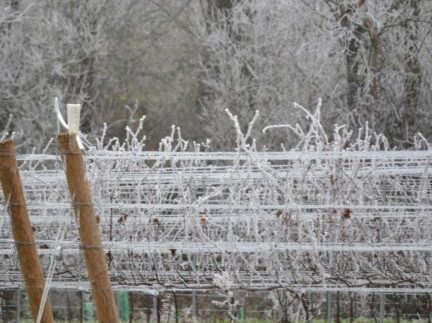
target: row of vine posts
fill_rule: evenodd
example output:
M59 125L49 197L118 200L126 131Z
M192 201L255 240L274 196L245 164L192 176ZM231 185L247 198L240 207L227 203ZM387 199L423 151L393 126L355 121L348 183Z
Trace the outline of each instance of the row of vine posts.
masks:
M68 132L63 132L58 135L59 148L62 155L69 190L75 215L79 223L80 248L83 250L98 321L106 323L118 323L119 319L104 252L102 246L99 228L97 224L96 214L92 201L91 190L86 174L84 158L78 142L80 105L68 105ZM24 192L16 159L14 141L10 139L0 142L0 180L7 209L10 215L14 241L18 256L21 271L25 282L29 305L33 319L37 322L50 323L54 322L51 306L47 296L49 284L45 284L42 266L40 262L29 216L27 210Z

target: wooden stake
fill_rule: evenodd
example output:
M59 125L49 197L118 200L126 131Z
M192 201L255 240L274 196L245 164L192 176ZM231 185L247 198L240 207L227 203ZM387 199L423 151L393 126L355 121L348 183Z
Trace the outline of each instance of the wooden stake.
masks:
M15 146L13 140L7 140L0 143L0 180L4 195L6 206L9 208L14 239L21 269L25 283L30 307L34 320L37 319L45 284L42 268L39 259L31 225L28 215L24 195L15 155ZM50 323L54 322L49 301L47 299L44 309L41 322L46 323Z
M79 230L81 247L84 251L84 255L96 310L96 314L99 321L105 323L118 323L119 321L114 294L113 295L105 254L102 248L100 233L96 218L96 214L92 203L91 192L89 182L87 178L83 156L81 151L78 146L75 135L71 135L67 133L61 133L58 137L58 141L65 164L68 186L71 196L75 214L79 221Z

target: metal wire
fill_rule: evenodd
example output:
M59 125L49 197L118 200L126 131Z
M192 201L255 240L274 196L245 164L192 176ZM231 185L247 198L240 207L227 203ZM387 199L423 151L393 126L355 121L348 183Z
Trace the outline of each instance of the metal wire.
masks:
M58 261L52 279L52 286L64 286L72 289L80 287L86 279L80 255L82 248L104 249L115 287L136 290L144 287L159 290L232 289L268 290L285 287L300 291L407 292L432 292L432 272L428 264L432 259L432 153L428 151L256 152L248 154L227 152L210 153L196 152L150 152L89 150L85 156L93 197L93 204L70 204L63 171L56 155L22 155L17 158L22 163L21 172L37 243L45 268L49 267L49 258L56 253L56 246L62 247L63 259ZM77 238L77 222L72 209L91 205L96 209L103 242L101 246L84 246ZM0 230L0 256L6 260L0 263L0 281L4 287L22 281L14 259L14 251L9 224L6 220ZM63 240L57 243L53 238L59 227L66 227Z

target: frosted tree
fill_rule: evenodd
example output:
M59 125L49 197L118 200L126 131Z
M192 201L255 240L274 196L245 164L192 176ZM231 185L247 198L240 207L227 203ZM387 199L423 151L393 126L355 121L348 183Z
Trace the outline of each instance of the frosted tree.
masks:
M6 85L1 90L0 99L4 108L0 111L1 119L6 121L9 114L14 115L9 129L16 132L21 145L40 145L55 133L55 115L51 113L54 97L59 96L62 101L83 103L87 107L91 105L95 93L94 86L94 65L96 54L103 49L104 33L102 26L107 23L109 16L108 10L114 10L110 5L94 1L84 3L73 1L63 4L50 1L25 1L13 1L9 4L4 4L2 9L7 15L2 40L0 60L2 82ZM88 118L83 124L85 131L89 130Z
M313 105L317 97L322 97L327 108L322 114L324 127L329 130L332 124L341 119L357 128L364 127L366 123L387 135L393 143L400 144L419 130L430 136L430 131L425 122L429 116L431 96L428 90L431 70L429 58L432 44L430 39L432 3L421 1L315 0L311 1L231 1L209 2L204 7L201 27L203 48L201 59L202 77L201 101L203 118L207 121L208 132L216 135L215 141L221 146L232 145L224 136L229 130L222 120L224 108L228 108L243 119L250 119L255 109L260 109L264 122L282 121L286 122L300 119L292 107L292 101L301 102L308 106ZM278 145L282 139L273 136L265 138L256 133L257 141L263 145Z
M122 132L127 122L139 122L134 116L148 111L151 119L161 120L163 114L170 112L172 117L164 127L154 127L149 130L165 132L179 115L187 129L194 127L194 113L184 109L193 105L194 97L189 93L195 90L195 82L186 68L194 58L189 52L191 46L185 43L185 31L178 26L180 19L185 20L190 13L187 5L169 1L162 6L151 1L78 1L58 2L54 1L14 0L1 3L0 25L1 35L0 44L0 79L4 85L0 91L0 101L2 108L0 112L1 127L0 132L4 133L9 115L13 115L8 131L15 131L21 147L42 146L56 131L55 117L52 112L54 96L59 96L60 103L77 102L83 105L82 131L88 133L100 128L104 122L108 122L108 131L112 134L120 124ZM178 105L183 113L174 110ZM185 125L186 121L190 122L190 127ZM170 14L179 16L172 19ZM179 67L185 68L183 73Z
M50 113L54 96L58 96L63 103L73 101L83 103L84 111L83 131L92 133L107 121L109 135L122 136L127 122L138 122L137 115L148 115L148 130L153 136L148 146L155 150L159 141L172 124L181 125L186 137L199 140L212 136L215 148L235 147L233 128L226 122L225 109L229 109L242 120L250 120L258 108L261 112L258 129L267 124L301 122L301 118L291 102L299 102L306 106L315 106L318 96L323 98L322 122L326 130L331 130L335 121L347 123L357 129L368 121L370 126L386 134L393 143L401 145L418 130L430 139L431 131L426 122L430 118L432 62L429 58L432 50L431 31L432 2L428 1L371 0L249 1L229 0L207 1L190 0L142 1L71 1L64 3L46 0L8 0L0 4L0 79L3 85L0 91L0 130L3 134L10 113L14 115L8 129L17 137L29 139L20 142L22 146L42 145L56 130L54 116ZM265 136L255 131L258 146L277 147L286 140L286 132L273 132Z

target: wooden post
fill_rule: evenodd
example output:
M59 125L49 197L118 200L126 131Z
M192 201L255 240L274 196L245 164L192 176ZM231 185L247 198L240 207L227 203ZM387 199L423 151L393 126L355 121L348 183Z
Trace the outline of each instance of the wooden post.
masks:
M379 308L380 312L379 317L379 321L380 323L384 323L385 307L385 296L384 294L380 294L379 297Z
M326 301L327 305L326 310L326 321L327 323L331 323L332 319L331 299L331 293L329 292L327 292L326 297Z
M33 235L33 231L27 211L24 194L15 155L15 146L13 140L7 140L0 143L0 180L4 195L5 202L10 214L12 227L13 235L21 269L26 286L30 310L35 321L38 316L39 308L43 293L45 282L42 269ZM46 323L54 322L49 301L47 300L44 309L41 322Z
M17 299L16 298L17 303L16 316L16 322L21 322L20 316L21 312L21 289L19 288L18 287L16 295Z
M193 290L192 293L192 316L195 321L197 318L197 303L196 290Z
M134 313L134 296L133 292L129 292L129 303L130 307L129 316L129 323L133 323Z
M75 135L71 135L67 133L61 133L58 137L58 141L64 161L67 180L70 193L75 214L79 221L79 230L81 246L83 250L96 309L96 314L99 321L105 323L118 323L119 321L114 295L112 290L106 258L102 247L99 228L97 223L95 211L92 202L90 186L86 174L84 159L81 151L78 146Z
M84 323L84 318L85 306L84 293L82 290L78 293L80 293L80 310L81 308L80 315L80 323ZM72 317L68 317L69 320Z

